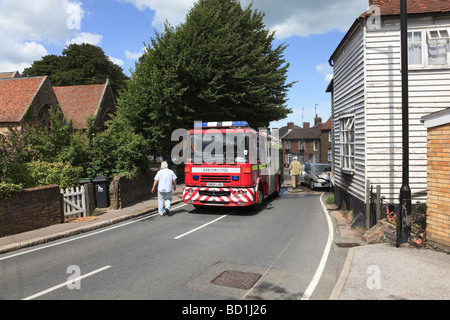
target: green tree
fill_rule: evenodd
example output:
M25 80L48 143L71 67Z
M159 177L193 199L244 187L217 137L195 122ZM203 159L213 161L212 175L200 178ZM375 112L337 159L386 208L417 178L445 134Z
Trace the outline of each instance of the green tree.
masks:
M61 56L51 55L44 56L41 60L35 61L30 68L26 68L23 72L23 76L40 76L47 75L54 86L86 85L99 84L104 84L109 77L115 93L125 88L128 77L123 73L123 69L111 61L100 47L85 43L80 45L76 44L72 44L64 49Z
M289 64L284 59L283 53L286 46L273 47L274 35L267 30L263 22L264 14L252 9L251 5L244 9L237 0L199 0L188 14L184 23L175 28L166 23L164 32L156 35L137 64L128 86L128 90L122 93L118 101L118 116L126 119L131 126L148 140L154 154L169 154L172 146L170 139L172 131L177 128L190 128L196 120L208 121L227 120L247 120L252 127L268 126L270 122L283 119L292 111L286 107L287 91L294 83L286 83Z

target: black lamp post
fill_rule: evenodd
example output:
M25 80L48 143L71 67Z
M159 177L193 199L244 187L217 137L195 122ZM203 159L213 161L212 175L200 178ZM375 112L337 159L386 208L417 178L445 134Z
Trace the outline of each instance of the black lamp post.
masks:
M400 215L398 220L397 233L397 247L408 243L411 230L411 190L409 186L409 113L408 108L409 104L408 89L408 42L407 19L407 0L401 0L401 58L402 80L402 136L403 152L402 175L402 186L400 192Z

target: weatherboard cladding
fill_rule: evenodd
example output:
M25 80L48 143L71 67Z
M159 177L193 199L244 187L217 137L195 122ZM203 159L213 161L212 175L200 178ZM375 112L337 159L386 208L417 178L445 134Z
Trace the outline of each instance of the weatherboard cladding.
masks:
M388 202L397 203L402 180L402 96L400 58L400 39L399 16L382 18L382 29L368 30L362 23L359 29L353 30L352 36L333 56L335 71L334 79L333 124L335 141L334 155L336 183L342 188L364 201L365 179L370 179L372 185L381 185L383 195ZM414 201L426 201L426 163L426 154L427 134L426 129L420 121L424 115L441 110L450 106L450 68L416 68L411 67L409 71L410 158L410 184ZM356 126L356 168L353 176L343 175L340 170L340 126L339 117L346 114L355 114ZM441 27L450 28L450 17L445 15L431 15L411 16L408 21L408 28L420 30L426 28L435 29ZM410 7L416 13L424 13L428 10L450 11L450 1L413 1ZM385 1L384 6L391 1Z

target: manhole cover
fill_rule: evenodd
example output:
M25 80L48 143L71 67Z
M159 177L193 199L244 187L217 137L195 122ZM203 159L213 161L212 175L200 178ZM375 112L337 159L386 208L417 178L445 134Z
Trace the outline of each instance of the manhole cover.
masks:
M338 247L343 248L350 248L360 246L360 244L355 242L337 242L339 243L335 243Z
M252 273L244 272L228 270L229 271L225 271L213 280L210 282L212 283L223 286L241 289L247 289L245 290L251 289L262 276L263 275Z

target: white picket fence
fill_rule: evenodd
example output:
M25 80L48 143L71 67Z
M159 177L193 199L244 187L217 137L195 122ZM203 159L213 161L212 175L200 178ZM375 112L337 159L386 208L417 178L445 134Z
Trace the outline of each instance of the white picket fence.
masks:
M61 193L63 194L64 198L64 202L63 204L65 217L72 216L77 216L86 217L86 208L85 189L83 185L82 187L78 187L69 189L64 189L66 190L61 189Z

